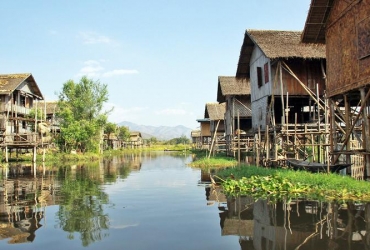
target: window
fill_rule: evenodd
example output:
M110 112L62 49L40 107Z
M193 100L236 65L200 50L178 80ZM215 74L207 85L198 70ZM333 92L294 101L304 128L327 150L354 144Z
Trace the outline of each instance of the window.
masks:
M262 69L261 67L257 67L257 75L258 87L261 87L263 83L262 76Z
M269 82L269 70L268 63L265 63L264 66L264 82L267 83Z

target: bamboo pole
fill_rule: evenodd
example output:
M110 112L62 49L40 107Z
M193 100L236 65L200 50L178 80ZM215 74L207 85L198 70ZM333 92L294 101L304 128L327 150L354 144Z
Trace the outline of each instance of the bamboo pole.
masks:
M238 134L238 162L240 166L240 153L241 155L240 148L240 117L239 110L238 108L237 114L237 118Z
M348 134L350 133L349 129L350 123L350 105L348 100L348 96L346 95L344 95L345 109L345 119L346 125L345 130L346 128L346 134ZM347 151L349 151L351 149L350 140L348 140L346 147ZM346 155L346 163L351 163L351 157L350 155Z
M282 113L283 117L282 121L284 124L285 118L285 110L284 101L283 92L284 94L283 87L282 70L282 68L281 61L279 61L279 67L280 87L281 97L282 109Z
M216 135L217 135L218 125L219 127L220 120L218 120L215 131L213 137L211 144L210 152L209 153L208 158L210 158L210 156L213 150L213 147Z
M370 95L370 90L369 90L364 98L360 98L362 99L361 104L361 106L358 114L357 114L349 131L351 131L352 132L362 112L366 105L366 101L369 99ZM343 151L343 149L347 143L350 137L350 134L346 134L346 136L342 146L340 150L338 151ZM335 164L339 158L340 154L337 154L332 163ZM332 119L334 119L333 116Z
M365 147L366 153L368 153L370 152L370 127L368 113L368 111L365 107L362 112L363 114L363 122L365 139L363 140L365 143ZM369 176L370 174L370 155L368 154L366 154L365 157L366 161L365 162L366 169L365 174L365 176ZM365 92L364 88L362 88L360 89L361 99L361 103L365 104L363 105L366 106L367 106L367 99L365 99Z

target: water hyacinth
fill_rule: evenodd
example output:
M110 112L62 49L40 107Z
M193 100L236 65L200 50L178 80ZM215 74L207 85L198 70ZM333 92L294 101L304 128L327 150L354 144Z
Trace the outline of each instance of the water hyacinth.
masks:
M283 199L306 198L320 200L335 201L370 201L370 183L363 181L357 181L348 176L343 176L336 174L310 173L305 171L297 171L282 169L271 169L248 166L240 166L242 167L230 168L218 172L214 179L221 182L225 194L233 196L240 195L249 195L255 198L263 198L271 200Z

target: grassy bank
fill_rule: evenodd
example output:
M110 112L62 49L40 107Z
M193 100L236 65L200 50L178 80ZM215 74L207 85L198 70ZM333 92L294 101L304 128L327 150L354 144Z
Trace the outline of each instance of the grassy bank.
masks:
M178 144L180 145L153 145L153 146L136 149L129 149L109 150L105 150L102 154L89 152L85 153L66 153L55 150L50 149L46 151L45 158L46 163L70 162L74 163L77 162L81 162L96 161L104 157L108 157L112 156L125 154L130 153L137 153L155 151L166 151L185 152L189 152L189 145ZM17 158L14 151L9 158L9 162L32 162L33 155L31 152L27 153L20 153ZM39 151L35 160L39 163L43 161L43 156L42 151ZM2 161L5 161L5 156L2 156Z
M272 169L250 166L240 166L219 171L215 179L221 182L225 192L230 195L250 195L259 198L279 199L284 198L292 199L293 198L304 198L333 201L332 200L344 201L348 200L359 201L370 201L370 183L368 182L355 180L348 176L343 176L336 174L312 173L304 171L297 171L282 169Z

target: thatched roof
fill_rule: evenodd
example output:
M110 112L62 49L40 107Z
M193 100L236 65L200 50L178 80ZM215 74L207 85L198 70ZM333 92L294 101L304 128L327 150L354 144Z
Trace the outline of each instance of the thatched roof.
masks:
M206 103L205 112L204 118L208 118L212 121L219 120L224 120L224 116L226 111L226 103Z
M34 96L39 99L43 99L42 93L41 92L36 82L31 73L23 73L19 74L0 74L0 94L4 94L8 95L14 92L16 89L21 88L23 83L27 83L28 86Z
M308 13L304 29L302 35L302 42L307 43L325 43L325 35L326 23L329 16L331 10L334 4L335 0L311 0L311 4Z
M199 130L192 130L191 132L191 136L192 138L201 137L201 131Z
M217 101L221 103L226 101L226 96L231 95L250 95L251 92L250 83L249 79L241 78L237 78L233 76L219 76L218 79Z
M253 51L256 45L264 53L267 58L274 59L282 58L287 59L291 58L314 59L321 59L326 58L325 44L309 44L301 42L301 38L302 32L298 31L288 31L266 30L246 30L244 40L241 49L236 75L238 77L250 78L250 61Z
M45 103L46 107L46 114L53 114L57 112L57 103L59 102L55 101L49 101Z

